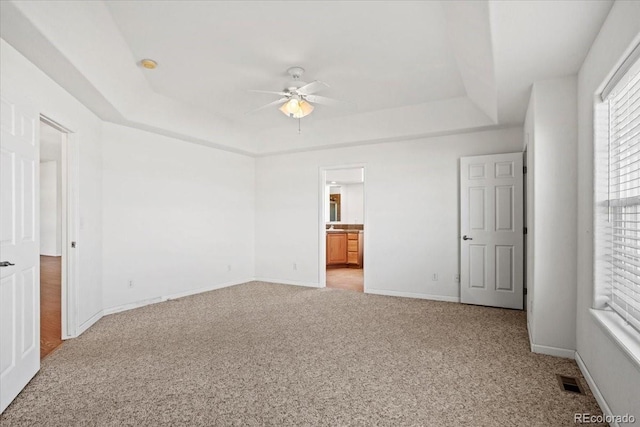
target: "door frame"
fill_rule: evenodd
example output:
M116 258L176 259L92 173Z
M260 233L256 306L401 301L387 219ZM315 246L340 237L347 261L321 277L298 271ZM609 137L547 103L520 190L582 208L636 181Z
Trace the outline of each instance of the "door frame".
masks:
M523 302L524 310L528 312L528 285L529 287L528 278L528 271L529 267L527 258L528 256L528 243L529 239L528 234L529 221L528 214L528 193L530 190L528 186L528 173L530 172L528 168L528 162L529 136L525 131L525 143L523 151L523 224L524 228L523 247Z
M318 211L319 261L319 268L318 287L322 288L326 287L326 222L324 205L325 197L329 197L326 191L326 172L330 170L357 168L363 168L363 216L364 214L363 226L366 232L368 228L369 217L367 207L367 187L367 167L366 163L351 163L342 165L322 166L319 169L319 207ZM368 265L366 258L369 251L370 241L369 237L365 237L363 248L363 293L367 293L367 271Z
M78 254L77 249L71 249L72 242L77 243L78 229L78 215L79 200L78 196L79 178L78 167L79 149L77 133L41 112L39 121L48 125L59 131L63 136L61 140L61 159L62 217L61 244L62 248L61 269L61 308L62 336L63 340L76 337L78 329Z

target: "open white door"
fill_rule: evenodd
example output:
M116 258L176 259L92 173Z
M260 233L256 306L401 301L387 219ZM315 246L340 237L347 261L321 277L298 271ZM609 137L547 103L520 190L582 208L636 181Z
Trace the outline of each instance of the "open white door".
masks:
M461 303L518 309L523 309L523 153L504 154L460 158L461 249Z
M2 263L0 269L0 412L4 411L40 368L40 324L39 217L39 115L28 107L15 104L1 94L0 99L1 125L0 156L0 259Z

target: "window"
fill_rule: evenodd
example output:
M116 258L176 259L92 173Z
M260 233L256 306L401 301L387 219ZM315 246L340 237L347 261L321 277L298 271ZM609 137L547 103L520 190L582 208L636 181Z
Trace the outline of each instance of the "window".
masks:
M599 171L596 175L596 192L600 191L599 214L597 211L598 231L596 238L596 253L600 255L600 286L596 293L596 308L609 307L640 332L640 60L640 46L638 46L605 88L603 95L603 101L596 109L596 122L597 140L606 142L606 149L596 149L596 160ZM604 158L606 153L606 167Z

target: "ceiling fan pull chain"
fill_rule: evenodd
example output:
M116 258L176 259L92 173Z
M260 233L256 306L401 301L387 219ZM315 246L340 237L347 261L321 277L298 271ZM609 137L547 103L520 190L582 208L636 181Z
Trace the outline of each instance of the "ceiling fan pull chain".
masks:
M299 117L298 120L298 133L301 134L301 126L300 122L301 120Z

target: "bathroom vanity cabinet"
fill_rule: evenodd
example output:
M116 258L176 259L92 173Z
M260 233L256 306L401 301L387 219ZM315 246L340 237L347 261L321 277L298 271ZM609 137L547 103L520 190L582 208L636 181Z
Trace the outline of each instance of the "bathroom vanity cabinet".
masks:
M332 266L345 265L355 267L362 268L363 264L363 232L356 230L329 230L326 234L326 260L327 264Z

